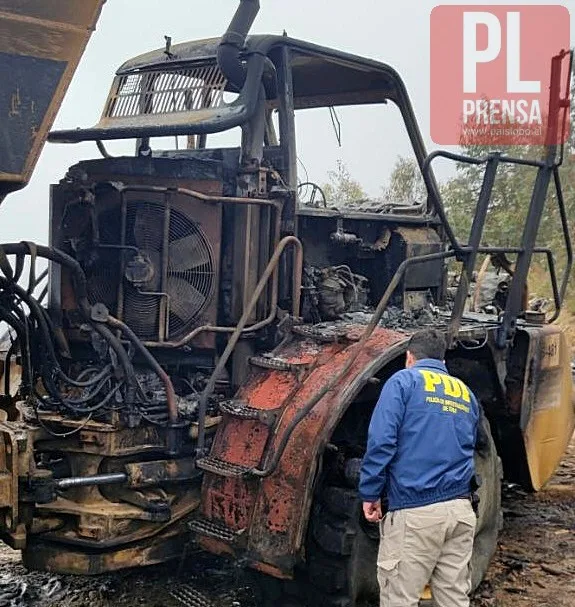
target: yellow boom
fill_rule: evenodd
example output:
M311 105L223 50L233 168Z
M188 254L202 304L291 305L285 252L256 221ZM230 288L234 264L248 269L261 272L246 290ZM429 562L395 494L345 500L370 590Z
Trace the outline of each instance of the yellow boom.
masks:
M100 15L104 0L0 0L0 119L0 203L9 192L25 187L30 178L64 96Z

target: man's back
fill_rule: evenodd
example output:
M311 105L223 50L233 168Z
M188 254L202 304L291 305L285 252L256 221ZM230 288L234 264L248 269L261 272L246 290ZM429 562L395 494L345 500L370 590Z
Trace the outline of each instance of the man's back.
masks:
M480 414L478 403L469 389L461 380L450 376L443 361L446 347L444 336L437 330L427 330L412 336L408 345L405 370L396 373L385 384L373 413L369 429L367 451L364 457L360 478L360 490L365 517L372 522L381 521L381 538L378 557L378 575L382 605L415 607L425 584L430 581L436 603L442 607L468 607L470 584L469 565L473 544L475 517L471 503L471 486L474 473L474 458ZM381 495L385 489L388 500L388 512L382 520Z
M475 441L475 431L478 419L478 404L465 383L449 375L443 362L431 359L419 361L411 368L398 373L397 382L405 392L405 407L404 418L399 430L396 457L390 462L388 496L390 510L425 505L458 497L467 494L474 474L473 456Z
M433 359L422 359L410 368L398 372L388 380L381 394L372 418L370 429L370 440L379 442L375 449L368 444L368 453L373 453L376 459L372 463L367 457L364 466L368 472L378 467L377 453L395 440L394 453L387 468L388 481L387 494L390 510L421 506L462 496L470 493L470 484L474 474L473 457L479 413L477 401L466 385L460 380L449 375L443 362ZM363 496L376 500L379 496L370 487L372 478L369 474L364 477L360 490Z

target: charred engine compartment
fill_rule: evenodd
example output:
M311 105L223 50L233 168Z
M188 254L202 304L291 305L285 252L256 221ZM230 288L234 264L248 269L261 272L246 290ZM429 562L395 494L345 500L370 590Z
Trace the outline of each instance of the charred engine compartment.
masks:
M167 151L160 156L93 160L77 164L51 192L51 246L76 259L85 275L91 314L110 314L127 326L141 345L148 349L175 382L178 401L185 415L194 411L194 398L204 385L226 343L225 335L233 330L282 235L283 190L274 163L281 169L281 157L273 148L266 148L262 172L267 176L261 198L245 199L241 205L236 197L239 149ZM303 247L302 306L295 314L308 323L338 320L344 312L372 311L401 263L407 258L441 252L444 243L435 228L417 221L343 209L338 211L298 208L298 235ZM88 369L94 355L105 350L100 339L88 330L78 306L73 273L63 265L51 264L49 312L56 328L61 351L82 374L79 381L98 377ZM410 268L394 293L389 304L405 310L443 304L446 274L442 260L434 260ZM265 329L247 337L251 354L275 344L276 310L291 311L294 295L286 276L295 260L287 258L275 284L268 284L249 319L248 327L265 321ZM165 395L161 380L149 368L140 346L130 354L151 407L145 414L160 418L161 400ZM238 385L233 359L219 382L233 390ZM120 400L109 393L110 402Z
M442 250L443 244L436 228L408 217L394 219L393 216L357 211L350 208L338 210L318 210L301 206L298 213L299 234L305 249L304 294L302 316L306 322L318 322L338 319L344 312L369 311L378 303L401 263L407 258L436 253ZM406 311L445 304L444 296L446 275L443 260L433 260L414 266L408 270L390 298L389 305Z
M27 320L13 311L12 326L21 327L14 349L22 366L22 385L15 399L26 424L19 473L27 479L20 491L31 507L10 514L4 539L22 550L27 567L89 574L138 564L150 564L180 555L188 536L186 522L199 505L201 474L195 461L209 449L211 438L220 418L219 402L231 396L238 383L225 368L215 379L203 404L200 397L214 373L216 363L245 309L247 301L279 240L282 200L230 198L238 170L225 184L221 161L146 157L87 161L72 168L62 182L51 189L51 246L16 245L6 253L16 255L16 272L21 274L23 258L47 257L50 262L49 304L47 311L24 290L7 284L3 296L14 311L24 302L32 312ZM278 303L277 272L249 317L249 327L263 328L275 321ZM257 349L251 332L248 347L240 351L238 367ZM5 435L2 441L16 441L19 437Z

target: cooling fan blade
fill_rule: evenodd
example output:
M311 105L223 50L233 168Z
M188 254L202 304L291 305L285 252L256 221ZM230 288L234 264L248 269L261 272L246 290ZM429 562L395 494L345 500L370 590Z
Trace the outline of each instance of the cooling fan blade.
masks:
M134 223L134 238L136 246L143 250L150 250L157 251L161 250L163 239L164 214L160 206L143 203L140 203L137 208Z
M203 307L207 297L197 289L189 282L183 278L176 276L169 276L167 283L167 291L169 296L170 308L170 312L179 318L181 321L186 322L195 316L199 310Z
M123 274L124 288L124 318L140 338L152 341L161 338L159 324L164 318L161 312L167 300L169 305L168 330L167 340L176 340L190 331L197 318L207 306L213 297L215 286L215 272L214 255L208 239L193 216L194 208L173 200L168 211L165 202L149 200L131 200L128 204L128 211L126 219L126 245L138 248L138 253L131 250L125 253L126 269ZM169 226L165 222L169 216Z
M157 340L159 315L160 297L151 295L144 295L132 285L126 283L124 295L124 320L136 333L141 339L150 340Z
M211 262L210 252L206 246L205 240L198 233L193 233L189 235L173 241L169 244L169 270L175 272L185 272L205 265Z
M116 305L116 293L114 287L117 280L117 261L105 264L103 263L92 269L90 273L87 273L87 277L88 297L91 302L95 302L104 303L109 309L113 310Z

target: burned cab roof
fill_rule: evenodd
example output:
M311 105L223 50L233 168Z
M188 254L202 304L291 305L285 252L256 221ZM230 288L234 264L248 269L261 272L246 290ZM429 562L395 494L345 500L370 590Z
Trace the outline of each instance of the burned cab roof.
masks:
M257 53L268 57L276 48L287 47L291 52L291 62L296 108L324 106L328 102L332 105L379 102L395 96L402 85L401 79L394 69L387 65L379 62L285 36L263 35L255 35L247 38L244 56ZM192 63L215 61L220 37L178 44L170 49L171 58L166 54L166 50L158 50L141 55L128 61L118 70L118 74L124 74L143 69L172 67ZM366 96L374 99L364 100Z
M220 37L184 43L143 54L126 62L118 70L100 122L93 128L53 132L50 141L65 142L210 133L223 131L242 124L249 119L255 109L260 83L270 60L276 64L275 57L285 48L289 49L293 83L295 109L383 102L390 98L399 105L410 103L401 79L394 69L385 64L285 36L257 35L248 38L243 53L247 68L247 77L241 91L237 92L219 69L216 59ZM268 101L273 107L275 100L268 93Z

